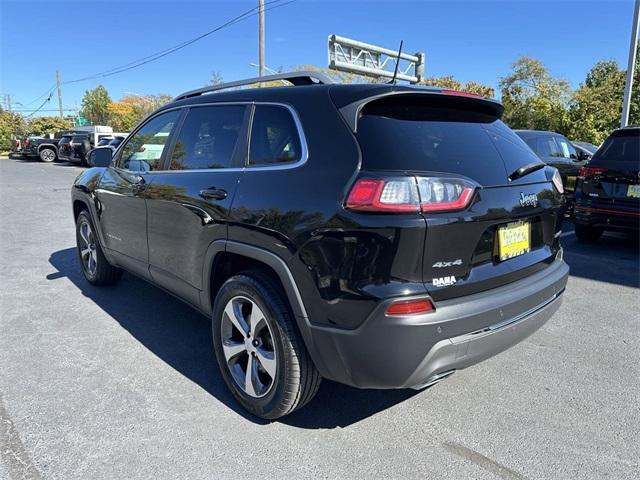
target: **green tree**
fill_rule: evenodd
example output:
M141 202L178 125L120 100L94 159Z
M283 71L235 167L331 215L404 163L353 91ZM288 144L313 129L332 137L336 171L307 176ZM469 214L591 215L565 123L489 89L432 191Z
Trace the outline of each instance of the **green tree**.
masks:
M620 123L625 74L614 60L597 62L588 73L585 80L573 94L569 107L569 127L568 135L572 138L590 142L596 144L600 144L612 130L619 127Z
M538 60L528 57L521 57L513 63L512 71L508 76L500 78L499 84L502 95L502 102L505 108L503 119L512 128L548 130L566 134L568 124L567 113L567 105L571 97L571 87L566 81L552 76L544 64Z
M28 121L28 129L31 134L38 135L45 135L54 134L57 132L67 130L71 128L73 124L72 118L48 117L35 117Z
M620 68L616 61L611 60L597 62L588 73L585 80L573 94L569 107L569 115L570 121L569 136L573 138L599 144L604 140L611 131L619 127L621 118L624 86L626 72ZM629 124L640 124L640 57L636 57L635 75L632 92ZM636 48L640 50L640 42Z
M93 125L106 125L109 121L109 111L108 106L111 100L105 87L98 85L95 89L85 91L82 101L82 114L90 120Z
M13 139L17 137L22 137L26 132L26 124L22 115L4 110L0 108L0 150L8 150L11 148Z

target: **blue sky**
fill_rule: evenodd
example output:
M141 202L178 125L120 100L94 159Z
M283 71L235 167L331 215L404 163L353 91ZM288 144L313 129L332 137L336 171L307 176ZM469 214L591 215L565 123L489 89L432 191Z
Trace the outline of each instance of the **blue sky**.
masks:
M426 73L430 76L452 75L463 81L472 79L496 87L499 77L508 74L512 62L523 54L539 58L557 75L577 86L595 61L602 59L613 59L626 66L633 1L466 1L298 1L266 13L266 64L272 68L288 68L304 63L327 66L327 35L334 33L395 49L402 38L407 52L425 51L427 60ZM39 2L0 0L0 94L11 94L14 101L28 104L55 83L55 70L59 68L63 82L109 69L167 48L203 33L255 6L258 1L91 1L55 1ZM256 69L248 64L257 61L257 17L252 17L157 61L115 76L63 86L64 108L78 107L85 90L102 83L115 101L128 93L178 93L204 85L214 71L219 71L226 81L256 75ZM57 109L57 100L54 95L44 109ZM40 100L24 108L37 108Z

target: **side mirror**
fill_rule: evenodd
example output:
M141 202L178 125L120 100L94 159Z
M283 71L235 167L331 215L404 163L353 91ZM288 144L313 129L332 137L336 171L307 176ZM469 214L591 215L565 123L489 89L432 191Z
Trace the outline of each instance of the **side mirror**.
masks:
M90 151L87 158L87 163L92 167L108 167L112 161L113 151L110 147L106 146L98 147Z
M582 151L581 150L578 154L576 161L579 162L588 161L591 157L592 156L587 153Z

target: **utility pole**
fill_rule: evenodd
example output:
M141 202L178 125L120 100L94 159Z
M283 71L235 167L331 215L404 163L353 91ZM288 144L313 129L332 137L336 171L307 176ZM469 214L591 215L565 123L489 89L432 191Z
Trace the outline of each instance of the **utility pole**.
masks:
M10 113L12 111L12 107L11 96L10 94L6 94L6 101L7 109Z
M263 77L265 70L265 21L264 0L258 0L259 10L259 77Z
M60 71L56 70L56 80L57 92L58 100L59 112L60 118L63 118L63 113L62 98L60 84L60 77L59 72Z
M622 114L621 121L621 128L627 127L629 120L630 106L634 73L636 54L636 49L638 37L640 10L640 0L635 0L634 12L631 35L631 40L629 50L628 67L627 67Z

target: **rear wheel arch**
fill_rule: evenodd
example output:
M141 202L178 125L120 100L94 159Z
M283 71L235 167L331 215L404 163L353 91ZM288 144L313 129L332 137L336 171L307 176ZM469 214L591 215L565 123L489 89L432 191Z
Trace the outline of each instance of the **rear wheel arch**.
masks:
M241 272L246 272L250 270L259 271L273 281L275 286L282 291L288 302L300 333L307 349L316 367L322 373L327 371L321 356L313 341L308 316L293 276L285 262L278 256L266 250L239 242L219 240L211 244L205 256L205 269L203 277L203 296L201 300L202 310L210 316L213 312L213 306L217 292L227 279Z
M73 203L73 207L74 221L77 221L77 219L80 214L83 210L89 211L89 207L88 206L84 201L80 200L74 200Z

